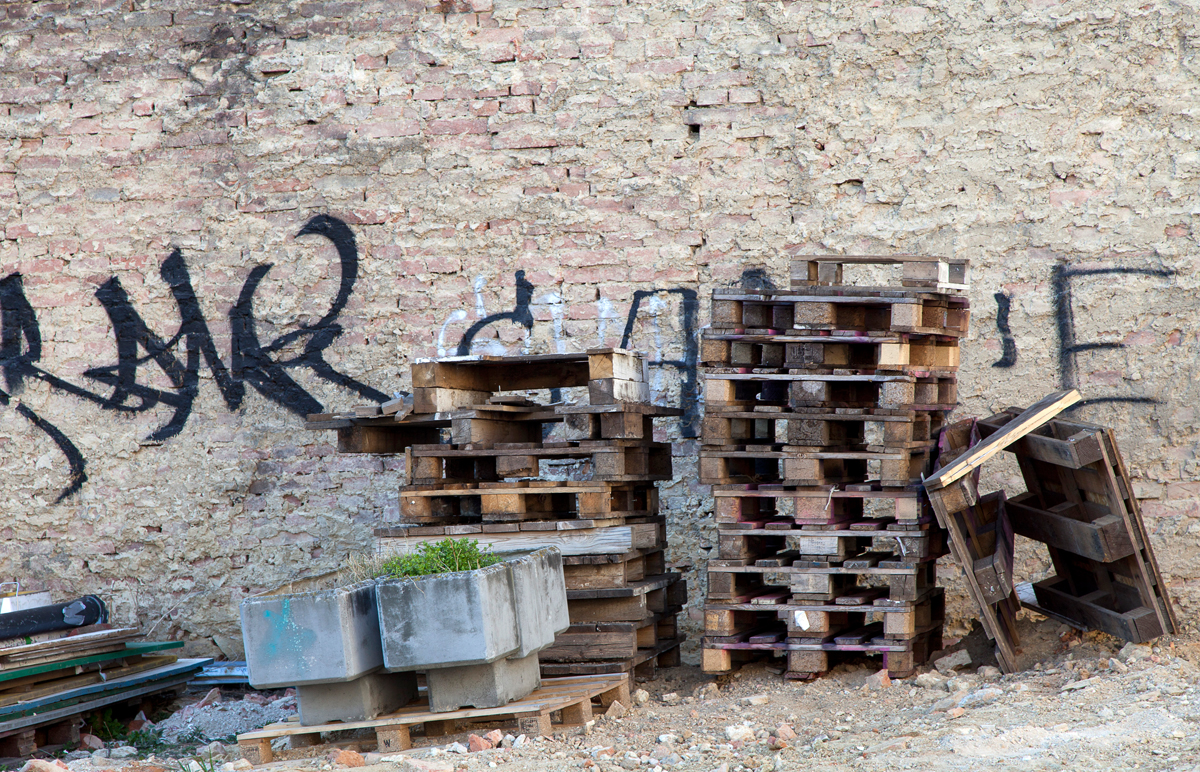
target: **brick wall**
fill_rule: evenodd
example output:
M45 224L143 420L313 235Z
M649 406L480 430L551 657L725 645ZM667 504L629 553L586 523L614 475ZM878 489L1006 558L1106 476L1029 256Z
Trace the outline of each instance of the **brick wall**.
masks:
M1196 386L1196 264L1198 27L1182 5L1072 2L1031 6L960 2L928 5L532 0L199 3L95 0L0 4L0 202L5 210L0 245L0 497L6 517L0 572L64 592L104 592L155 631L237 651L236 602L305 568L332 568L346 552L368 548L372 525L396 518L397 463L335 455L328 436L303 432L302 414L365 402L407 387L402 375L410 358L459 351L554 351L625 342L655 358L655 391L675 403L694 404L696 331L709 315L704 296L716 286L785 279L791 257L812 252L924 252L968 257L975 263L974 320L961 371L966 412L1028 402L1064 382L1099 400L1081 416L1117 426L1164 566L1185 613L1200 599ZM704 491L694 484L694 416L670 427L680 480L666 492L676 562L701 566L711 539ZM1041 570L1039 556L1026 553L1025 572ZM1013 471L998 467L992 481L1012 483Z

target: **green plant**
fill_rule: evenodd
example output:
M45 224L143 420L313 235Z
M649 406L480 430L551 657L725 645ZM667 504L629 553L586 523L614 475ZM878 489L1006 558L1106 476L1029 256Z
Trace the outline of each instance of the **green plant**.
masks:
M224 762L215 758L213 754L209 752L206 758L197 755L186 761L182 759L176 759L175 763L177 768L177 772L209 772L215 772Z
M168 747L162 738L162 731L155 728L136 730L129 733L127 740L128 744L134 746L140 753L160 753Z
M393 556L380 563L377 576L381 578L389 577L393 578L422 576L441 573L473 570L490 566L499 562L501 558L493 553L490 546L481 549L477 540L448 538L437 542L421 543L415 551L405 555Z
M107 708L92 715L89 722L93 734L106 742L126 739L127 730L124 724L114 717L111 708Z

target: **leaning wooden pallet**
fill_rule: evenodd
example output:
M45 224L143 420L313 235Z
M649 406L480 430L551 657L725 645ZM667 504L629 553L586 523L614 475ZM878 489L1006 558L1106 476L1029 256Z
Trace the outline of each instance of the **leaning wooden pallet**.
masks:
M945 600L936 585L936 562L948 545L921 493L920 482L932 465L938 433L957 402L956 378L960 342L969 321L966 262L919 256L884 258L817 256L795 261L790 290L713 292L711 325L702 339L706 402L700 462L701 482L713 485L719 553L709 564L703 663L706 672L723 672L755 656L786 657L788 678L809 678L826 671L843 653L878 653L893 676L907 675L940 647ZM897 267L900 277L878 276Z
M1045 544L1057 575L1034 584L1035 602L1023 605L1135 642L1145 642L1178 629L1173 607L1157 565L1112 429L1056 418L1005 448L1016 455L1028 491L1007 501L1007 509L1013 532ZM1018 418L1019 411L1013 408L978 422L983 438L997 434Z
M646 364L641 354L615 349L597 349L581 354L510 357L461 357L419 362L413 366L414 395L390 415L364 408L347 415L313 417L314 428L338 428L340 447L351 450L383 448L406 455L405 483L400 490L400 524L375 530L380 554L398 554L449 536L468 536L498 549L555 545L562 551L572 627L559 644L540 654L544 675L615 673L643 675L655 667L676 664L681 640L675 620L686 600L686 583L665 566L666 531L654 482L671 478L671 444L654 441L654 418L680 415L682 411L650 404ZM548 390L555 401L536 399ZM400 440L382 436L391 430ZM589 646L578 645L586 633Z
M975 441L973 419L949 428L943 434L944 452L938 471L925 482L925 487L940 524L949 531L952 552L959 565L963 567L969 594L980 610L985 633L995 642L997 658L1004 672L1016 672L1019 638L1016 628L1016 614L1021 605L1012 578L1013 552L1012 530L1005 511L1003 490L983 497L978 492L979 467L1009 445L1034 431L1082 398L1078 391L1070 390L1049 395L1017 416L983 441Z

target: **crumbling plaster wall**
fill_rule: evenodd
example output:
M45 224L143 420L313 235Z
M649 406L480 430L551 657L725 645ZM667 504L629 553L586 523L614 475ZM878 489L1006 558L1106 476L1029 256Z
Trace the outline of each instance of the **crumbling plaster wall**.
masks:
M105 592L154 631L237 652L236 604L247 594L369 547L373 525L396 520L397 460L335 455L331 435L304 432L303 413L351 406L403 388L410 359L458 350L551 352L624 342L654 357L657 392L677 403L694 404L695 340L712 288L768 279L785 286L790 258L807 253L934 253L972 259L974 316L961 371L963 413L1028 402L1066 382L1101 400L1079 415L1117 426L1163 566L1188 622L1200 598L1196 364L1200 307L1195 276L1200 66L1196 7L1185 3L828 3L719 1L487 0L328 2L91 0L0 5L0 201L5 209L0 254L0 495L4 516L0 574L65 592ZM696 444L688 423L672 423L678 481L665 491L675 562L701 567L711 541L710 500L695 482ZM703 575L691 573L693 598L703 596ZM1001 466L993 483L1021 485ZM1041 570L1037 555L1026 553L1024 572ZM971 615L960 594L953 611Z

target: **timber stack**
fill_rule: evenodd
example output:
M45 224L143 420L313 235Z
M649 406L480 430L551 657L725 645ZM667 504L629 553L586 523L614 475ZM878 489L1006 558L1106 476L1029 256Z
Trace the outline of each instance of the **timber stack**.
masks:
M712 294L712 323L702 340L706 411L702 427L701 482L712 485L720 554L709 565L702 668L718 674L759 656L787 657L787 678L811 678L828 670L842 652L877 653L892 676L906 676L940 649L945 597L936 584L936 559L947 553L945 531L937 525L920 484L934 457L938 435L955 403L960 340L968 330L968 262L923 256L869 257L811 256L793 262L791 289L723 289ZM899 269L900 279L880 278Z
M310 415L308 428L339 430L339 451L405 454L405 481L399 492L401 524L376 528L378 551L384 555L404 553L424 542L467 537L500 551L556 545L563 555L571 627L539 654L543 677L622 673L652 679L657 667L677 666L681 639L675 619L686 601L686 582L666 567L666 523L659 511L657 481L672 479L671 444L653 440L653 418L682 415L680 410L651 404L646 363L640 353L605 347L585 353L505 357L475 356L419 361L412 366L413 394L382 405L356 408L353 415Z

